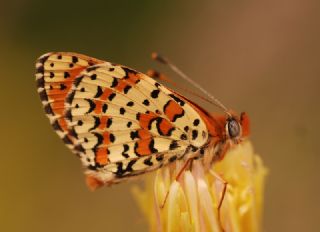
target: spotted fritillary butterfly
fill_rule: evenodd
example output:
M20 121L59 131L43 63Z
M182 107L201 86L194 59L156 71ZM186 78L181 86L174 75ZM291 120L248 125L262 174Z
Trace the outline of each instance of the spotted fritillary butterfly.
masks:
M224 154L231 144L237 143L244 137L248 135L248 120L244 112L240 116L230 112L221 116L214 116L177 92L171 90L151 77L127 67L75 53L61 52L53 52L41 56L36 63L36 78L38 91L46 113L54 129L63 141L80 159L84 167L88 185L92 188L117 183L125 179L154 170L180 159L201 158L208 150L212 162L223 158Z

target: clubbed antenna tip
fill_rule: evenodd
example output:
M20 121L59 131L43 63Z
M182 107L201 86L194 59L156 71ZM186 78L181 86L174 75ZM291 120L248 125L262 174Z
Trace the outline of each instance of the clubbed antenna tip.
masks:
M151 55L152 59L164 64L168 64L168 60L156 52L153 52Z

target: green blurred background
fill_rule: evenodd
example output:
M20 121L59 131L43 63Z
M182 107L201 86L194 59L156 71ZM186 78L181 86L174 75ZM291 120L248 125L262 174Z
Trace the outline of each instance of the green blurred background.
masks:
M204 86L228 106L239 111L245 110L250 114L252 123L252 137L256 151L261 154L270 171L267 182L263 231L319 231L319 209L320 203L319 170L320 158L319 133L320 67L319 63L320 45L320 4L319 0L219 1L72 1L11 0L0 2L0 67L1 84L0 97L1 109L0 216L0 231L128 231L147 231L146 221L139 212L130 192L135 181L100 190L93 193L89 192L85 186L79 161L66 148L52 129L44 113L36 90L34 78L34 60L42 54L51 51L74 51L129 66L142 71L155 67L177 79L167 68L152 62L149 58L152 51L159 51L167 56L198 82ZM213 106L202 104L211 111L217 111Z

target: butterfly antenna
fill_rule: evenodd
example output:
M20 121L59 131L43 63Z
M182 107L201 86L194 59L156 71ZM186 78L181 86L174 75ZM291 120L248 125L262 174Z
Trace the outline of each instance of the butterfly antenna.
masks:
M215 104L212 101L212 100L207 97L201 95L193 91L188 88L183 87L172 80L165 75L153 69L149 69L146 74L151 77L154 78L156 78L165 82L169 83L174 86L180 89L205 101L211 104Z
M169 66L172 70L182 78L187 81L198 89L204 94L212 101L209 102L217 106L222 109L225 113L229 114L228 111L228 109L216 98L207 91L204 88L194 81L184 73L176 66L173 64L166 58L154 52L151 56L153 57L151 58L163 64L165 64Z

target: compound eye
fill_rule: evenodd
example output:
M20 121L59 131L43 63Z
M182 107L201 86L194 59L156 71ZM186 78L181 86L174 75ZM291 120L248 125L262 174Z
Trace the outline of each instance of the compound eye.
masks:
M229 133L230 138L235 138L239 136L240 134L240 126L238 122L234 119L230 119L227 123L228 135Z

